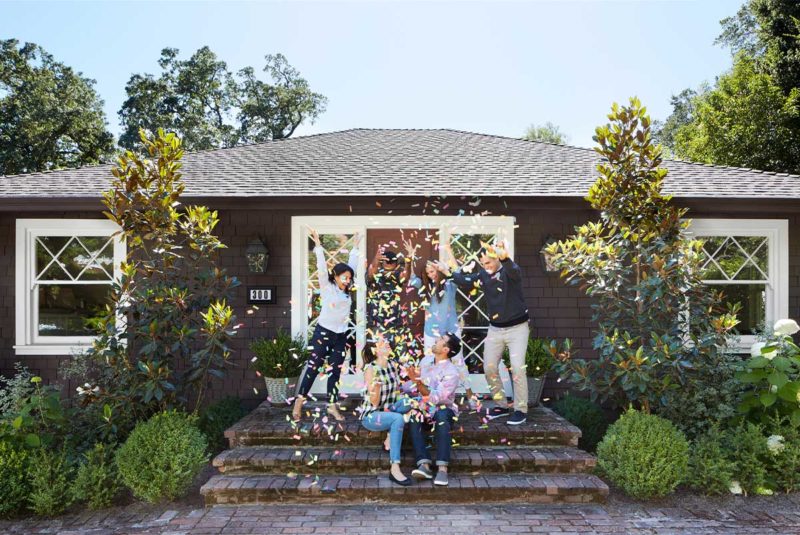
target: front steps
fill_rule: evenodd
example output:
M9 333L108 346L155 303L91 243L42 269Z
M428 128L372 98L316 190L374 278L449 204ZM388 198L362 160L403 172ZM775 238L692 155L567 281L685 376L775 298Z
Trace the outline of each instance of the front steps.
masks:
M479 502L550 503L605 502L609 487L591 473L596 459L576 446L581 431L544 407L531 408L527 424L508 427L502 419L488 422L483 414L462 411L455 425L449 487L434 487L430 481L416 482L410 487L398 487L387 478L388 454L381 448L385 434L367 432L353 414L348 414L344 425L324 417L317 408L300 428L291 424L288 409L274 409L265 403L225 432L232 448L215 457L213 464L220 471L201 488L206 504L324 503L361 503L368 501L395 503L470 503ZM407 432L402 466L408 476L414 466Z

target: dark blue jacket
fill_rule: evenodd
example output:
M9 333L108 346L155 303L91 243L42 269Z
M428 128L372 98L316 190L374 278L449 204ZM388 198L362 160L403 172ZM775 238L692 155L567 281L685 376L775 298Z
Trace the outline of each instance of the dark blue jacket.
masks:
M483 289L490 321L490 324L496 327L508 327L520 324L528 320L528 309L525 302L522 286L522 275L520 267L510 259L501 260L502 268L492 275L488 273L478 264L474 262L474 270L470 273L464 273L463 267L453 273L452 280L460 286L466 288L479 287Z

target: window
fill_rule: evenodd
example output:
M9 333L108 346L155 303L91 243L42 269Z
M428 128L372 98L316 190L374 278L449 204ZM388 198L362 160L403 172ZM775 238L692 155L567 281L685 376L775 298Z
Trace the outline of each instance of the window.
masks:
M124 244L119 237L114 235L120 228L112 222L104 220L44 219L18 219L16 234L16 354L68 354L91 343L96 323L101 316L110 297L113 281L119 276L119 267L125 256Z
M691 221L689 232L704 241L703 277L707 284L724 292L727 302L738 302L741 306L737 330L741 336L740 345L745 348L752 344L755 334L765 325L771 325L777 320L788 316L788 222L784 220L700 219Z

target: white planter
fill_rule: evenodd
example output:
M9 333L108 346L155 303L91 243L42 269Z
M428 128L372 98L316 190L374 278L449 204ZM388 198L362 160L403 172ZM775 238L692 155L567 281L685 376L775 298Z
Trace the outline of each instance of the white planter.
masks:
M299 379L299 377L289 378L272 378L264 377L269 401L275 405L286 405L288 399L294 396L295 389Z
M527 377L528 391L528 406L536 406L539 404L543 389L545 381L545 377L537 378Z

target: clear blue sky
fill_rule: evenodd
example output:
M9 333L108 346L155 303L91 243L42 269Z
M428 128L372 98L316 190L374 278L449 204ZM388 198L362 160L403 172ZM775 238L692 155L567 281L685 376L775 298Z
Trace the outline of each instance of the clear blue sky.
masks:
M207 44L234 70L251 64L260 72L265 54L280 52L308 79L313 89L329 97L328 111L313 124L302 126L297 135L359 127L390 128L450 128L519 137L530 123L556 122L569 136L572 144L591 147L594 127L603 122L611 103L638 94L655 119L668 116L670 94L713 78L731 65L729 52L713 45L721 18L734 14L744 0L443 2L120 2L0 2L0 37L39 43L58 59L95 79L105 105L111 131L119 132L117 112L124 98L124 85L132 72L158 72L157 59L163 46L180 48L183 58Z

